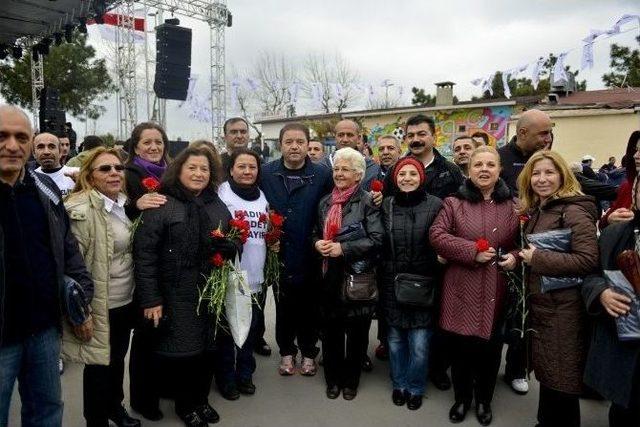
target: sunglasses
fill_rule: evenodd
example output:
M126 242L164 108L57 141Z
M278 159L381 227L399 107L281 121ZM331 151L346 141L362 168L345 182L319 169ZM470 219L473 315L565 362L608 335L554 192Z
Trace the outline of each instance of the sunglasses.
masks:
M92 171L96 171L96 170L104 173L108 173L109 172L113 169L117 172L122 172L125 168L125 166L121 164L112 164L114 165L108 164L104 164L106 165L101 165L98 167L92 169Z

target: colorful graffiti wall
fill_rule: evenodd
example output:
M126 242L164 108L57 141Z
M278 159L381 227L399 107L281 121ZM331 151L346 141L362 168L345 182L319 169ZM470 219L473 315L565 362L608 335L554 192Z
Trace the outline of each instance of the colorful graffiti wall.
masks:
M426 114L435 117L437 135L436 146L441 153L447 157L451 157L451 144L456 137L463 135L471 135L477 132L482 132L488 135L490 145L499 147L506 143L506 135L509 119L513 110L511 106L500 106L496 107L490 107L456 110L448 110L428 112ZM402 127L407 117L398 117L394 122L382 124L377 122L369 128L368 140L376 152L375 142L379 136L389 133L400 136L398 129Z

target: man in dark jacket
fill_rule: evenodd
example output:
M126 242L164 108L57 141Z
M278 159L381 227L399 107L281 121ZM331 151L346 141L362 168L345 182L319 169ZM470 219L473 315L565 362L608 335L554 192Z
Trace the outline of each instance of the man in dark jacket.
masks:
M391 170L400 157L401 155L401 145L399 140L392 134L386 134L378 137L378 149L380 164L380 170L377 179L384 180L386 176Z
M28 116L17 107L6 105L0 107L0 425L7 425L9 408L14 384L18 378L22 405L22 425L61 426L63 408L58 367L58 360L60 352L61 298L65 274L77 281L84 289L89 304L93 293L93 284L80 253L76 239L72 235L60 192L50 178L26 169L25 165L32 149L33 133ZM90 317L86 324L74 329L79 339L88 340L92 336L92 321Z
M312 162L307 155L309 135L308 128L299 123L291 123L284 126L280 132L279 141L282 157L265 165L260 173L260 185L269 203L270 208L284 216L283 233L280 243L280 256L283 266L281 272L279 289L273 291L278 293L276 300L276 338L282 359L280 370L281 375L289 375L293 373L291 366L295 364L295 358L299 348L303 357L303 366L308 366L307 374L315 373L315 358L318 354L316 315L318 308L318 293L310 283L314 283L312 270L313 250L311 242L312 229L317 219L318 204L322 196L330 192L333 185L331 169Z
M409 147L409 155L414 157L421 161L425 168L426 182L425 188L428 193L437 197L443 199L455 193L463 182L464 178L459 168L439 153L435 146L436 133L435 122L433 118L419 114L409 118L406 123L405 134L405 140ZM385 184L385 195L392 186L389 180L392 174L388 174Z
M357 123L351 120L341 120L336 125L334 130L336 141L336 150L347 147L360 151L357 146L362 142L362 135L360 127ZM370 190L371 182L379 176L380 167L372 159L364 157L366 166L365 174L361 181L360 187L366 191ZM322 163L330 170L333 168L333 159L335 152L326 156Z
M528 160L535 152L550 146L553 139L552 129L553 125L548 115L540 110L532 109L521 114L516 125L516 134L509 143L498 149L500 156L502 168L501 177L516 195L518 194L517 179L524 166Z
M240 117L232 117L225 122L223 126L224 139L226 144L226 152L221 155L222 171L225 181L228 177L228 172L231 154L236 148L247 148L249 143L249 130L247 121Z

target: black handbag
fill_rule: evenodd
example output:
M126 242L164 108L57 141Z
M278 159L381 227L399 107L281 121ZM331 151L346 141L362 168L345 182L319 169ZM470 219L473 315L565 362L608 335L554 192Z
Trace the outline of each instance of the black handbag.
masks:
M345 301L358 302L376 302L378 299L378 291L375 272L368 272L364 273L345 274L342 290L343 290L343 298Z
M434 278L417 274L403 273L398 273L394 278L394 292L397 304L417 308L431 308L434 306L436 282ZM389 226L391 252L393 265L395 265L395 250L393 240L393 209L394 197L390 202Z
M435 280L431 277L414 274L402 273L396 275L394 279L394 291L396 299L399 305L411 306L419 308L431 308L434 306L435 294Z
M64 311L70 323L74 326L79 326L85 323L90 314L90 310L86 300L87 300L83 289L75 280L70 277L65 275L64 278L64 285L61 291L62 295L62 304Z

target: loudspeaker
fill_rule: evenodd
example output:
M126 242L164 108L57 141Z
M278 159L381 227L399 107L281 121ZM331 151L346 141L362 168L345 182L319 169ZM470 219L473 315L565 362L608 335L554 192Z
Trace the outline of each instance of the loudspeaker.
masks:
M192 29L166 23L156 27L156 70L154 84L154 90L159 98L179 100L186 100L188 90L190 73L191 55Z
M59 92L56 89L45 87L40 94L39 128L41 132L48 132L58 136L64 135L64 126L66 122L66 117L65 112L61 109L60 104Z

